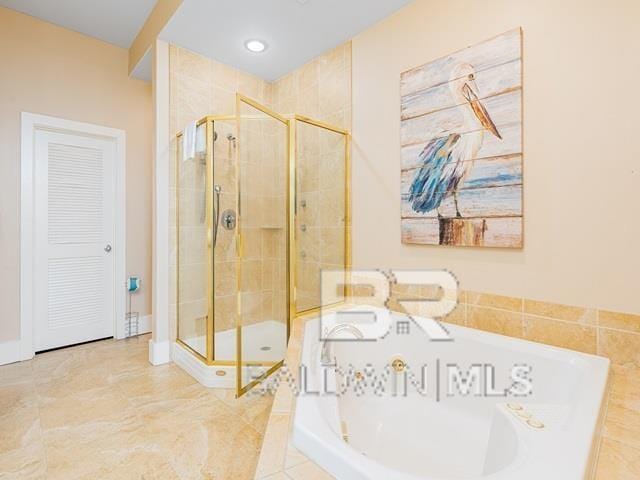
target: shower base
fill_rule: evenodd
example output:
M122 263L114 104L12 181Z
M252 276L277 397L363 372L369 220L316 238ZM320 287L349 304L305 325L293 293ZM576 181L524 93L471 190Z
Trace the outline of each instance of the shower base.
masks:
M269 320L246 326L242 328L242 361L269 363L278 362L284 358L286 351L286 323ZM181 344L176 342L172 347L172 358L174 362L197 380L202 385L213 388L235 388L236 384L235 365L207 365ZM216 360L236 363L236 328L215 333L214 347ZM206 336L199 336L185 339L187 344L197 351L206 352ZM243 384L250 382L249 374L258 375L269 367L252 367L251 373L243 371Z

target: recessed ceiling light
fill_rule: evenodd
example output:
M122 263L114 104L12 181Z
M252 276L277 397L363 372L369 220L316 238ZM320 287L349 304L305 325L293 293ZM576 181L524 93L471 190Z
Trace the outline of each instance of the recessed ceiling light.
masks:
M266 43L260 40L254 39L246 41L245 43L245 47L250 51L254 53L259 53L264 51L267 47Z

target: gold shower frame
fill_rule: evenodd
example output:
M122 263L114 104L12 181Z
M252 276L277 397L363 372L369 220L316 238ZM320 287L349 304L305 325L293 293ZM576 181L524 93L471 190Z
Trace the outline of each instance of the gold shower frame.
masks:
M296 274L297 270L296 241L296 217L297 213L296 182L297 153L296 149L297 121L343 135L345 140L345 202L344 265L347 272L351 270L351 171L351 135L348 130L301 115L292 115L288 118L244 95L236 93L236 115L207 115L195 123L197 127L206 124L206 177L205 192L213 192L214 166L213 132L215 121L235 121L238 141L238 159L241 146L240 121L242 117L240 112L242 104L246 104L286 125L288 148L286 148L288 169L287 178L287 264L287 292L288 300L286 333L288 342L291 331L291 323L297 316L318 313L321 309L346 303L346 295L343 300L332 305L321 306L301 311L296 310ZM177 297L176 342L186 349L207 366L236 366L236 394L239 398L283 365L284 360L276 362L243 362L242 357L242 318L240 309L241 301L241 264L243 239L241 233L242 215L240 202L241 194L240 176L239 171L236 175L236 199L237 223L235 231L236 251L237 308L236 313L236 360L215 360L215 306L214 283L215 276L214 255L214 248L207 248L207 263L210 273L207 278L208 311L206 321L206 355L203 355L180 338L180 303ZM180 207L180 183L179 162L176 162L176 250L180 252ZM243 386L241 366L269 367L260 377ZM213 218L213 195L206 195L206 225L211 231ZM178 286L180 281L180 260L177 256L176 280ZM183 137L181 132L176 135L176 139Z

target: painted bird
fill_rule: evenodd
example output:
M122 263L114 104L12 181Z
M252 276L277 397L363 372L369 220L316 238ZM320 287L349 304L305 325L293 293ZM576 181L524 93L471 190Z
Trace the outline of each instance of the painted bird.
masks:
M436 209L440 218L439 208L444 199L453 194L457 217L461 217L458 206L458 190L473 167L474 160L482 144L485 128L498 138L502 137L485 108L479 100L474 67L464 62L452 70L449 84L452 95L457 105L462 105L463 123L460 133L452 133L446 137L442 137L431 140L419 155L420 168L414 178L410 188L409 202L415 212L425 213Z

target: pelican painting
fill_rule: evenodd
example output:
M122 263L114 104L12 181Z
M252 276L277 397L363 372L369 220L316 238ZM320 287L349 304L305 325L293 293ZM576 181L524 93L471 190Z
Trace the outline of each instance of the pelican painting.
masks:
M477 45L403 73L401 81L402 99L401 137L402 145L402 240L406 243L470 246L520 247L522 243L522 185L521 110L521 30L516 29Z

